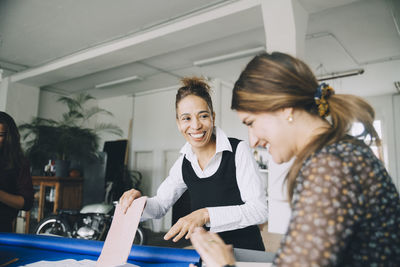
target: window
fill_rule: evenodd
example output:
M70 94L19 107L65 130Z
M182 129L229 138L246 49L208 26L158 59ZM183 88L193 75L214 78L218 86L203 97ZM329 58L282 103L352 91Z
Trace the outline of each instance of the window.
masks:
M364 133L364 128L362 124L358 122L354 123L350 131L350 134L356 137L361 140L364 140L365 143L370 146L371 149L374 153L380 160L384 162L382 150L382 133L381 122L380 120L376 120L372 123L378 135L381 140L381 146L377 146L376 142L372 139L370 135L365 136Z

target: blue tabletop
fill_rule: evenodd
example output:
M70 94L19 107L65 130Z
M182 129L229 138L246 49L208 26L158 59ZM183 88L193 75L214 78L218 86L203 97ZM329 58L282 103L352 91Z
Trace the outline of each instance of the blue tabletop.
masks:
M85 240L60 237L37 235L28 235L8 233L0 233L0 264L18 257L17 261L8 266L19 266L43 260L50 261L56 261L68 259L82 260L86 259L96 261L101 252L104 242L100 241ZM187 266L191 263L199 262L199 256L196 251L188 249L183 249L133 245L127 261L133 264L146 267L147 266Z

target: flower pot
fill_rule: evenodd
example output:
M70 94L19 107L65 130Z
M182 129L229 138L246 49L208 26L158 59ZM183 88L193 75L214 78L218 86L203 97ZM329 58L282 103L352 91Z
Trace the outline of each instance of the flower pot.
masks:
M55 161L56 175L58 177L68 177L69 175L69 171L70 161L66 160L57 160Z

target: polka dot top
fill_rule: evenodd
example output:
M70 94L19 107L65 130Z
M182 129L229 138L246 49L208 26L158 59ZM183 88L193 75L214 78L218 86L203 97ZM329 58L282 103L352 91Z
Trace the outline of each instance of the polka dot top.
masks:
M397 191L382 163L364 143L353 139L347 139L325 147L308 158L304 163L297 178L292 201L292 216L289 227L274 261L274 266L400 266L400 199Z

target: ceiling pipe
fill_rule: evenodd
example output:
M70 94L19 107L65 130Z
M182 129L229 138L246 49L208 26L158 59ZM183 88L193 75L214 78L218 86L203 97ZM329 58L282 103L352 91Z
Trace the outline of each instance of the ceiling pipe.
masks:
M332 80L333 79L341 78L353 76L360 75L364 73L364 69L354 69L356 70L352 70L340 72L335 72L319 76L317 78L318 81Z

